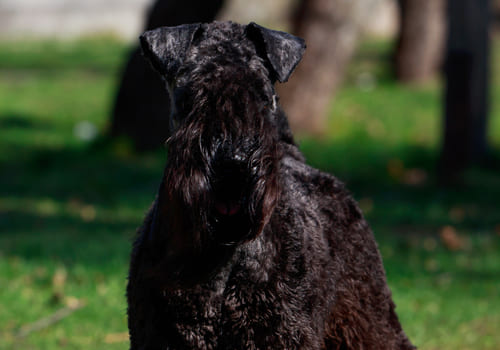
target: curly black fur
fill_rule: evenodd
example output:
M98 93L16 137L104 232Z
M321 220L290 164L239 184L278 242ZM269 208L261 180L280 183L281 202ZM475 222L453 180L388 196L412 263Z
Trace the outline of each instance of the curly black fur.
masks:
M217 23L164 28L145 34L142 38L143 50L154 66L163 76L174 99L171 118L174 132L168 142L168 158L159 192L133 246L127 291L131 349L413 349L397 319L381 260L374 238L358 207L339 180L306 165L294 142L285 116L277 104L273 84L275 80L285 81L300 59L304 48L301 39L252 24L245 26L232 23Z

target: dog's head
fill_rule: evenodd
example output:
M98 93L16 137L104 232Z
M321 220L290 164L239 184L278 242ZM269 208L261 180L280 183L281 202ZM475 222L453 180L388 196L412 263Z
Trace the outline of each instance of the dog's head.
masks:
M140 38L143 52L165 81L171 98L171 135L167 142L169 149L163 189L169 201L162 206L170 212L161 215L171 216L169 227L185 235L179 246L195 244L201 247L209 242L228 246L252 238L259 234L271 216L279 194L278 166L280 157L280 142L292 140L285 116L279 108L274 86L275 80L285 83L300 60L305 48L303 40L289 34L264 28L254 23L244 26L229 22L215 22L210 24L195 24L161 28L144 33Z

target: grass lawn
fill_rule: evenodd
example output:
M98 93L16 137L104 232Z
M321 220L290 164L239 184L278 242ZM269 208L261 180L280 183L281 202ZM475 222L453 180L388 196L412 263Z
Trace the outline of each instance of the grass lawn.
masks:
M102 134L106 129L118 74L128 47L110 38L95 38L71 42L0 42L0 349L127 349L125 288L131 239L157 189L165 159L165 151L136 155L123 140L104 145L86 141L78 136L82 129L95 127ZM320 140L305 137L300 144L310 164L335 174L347 183L372 225L382 253L399 315L407 334L420 349L500 349L500 167L490 170L472 169L466 174L464 187L445 189L436 186L435 172L440 140L441 111L439 82L417 87L404 87L393 81L388 73L388 43L368 42L362 46L347 76L346 83L333 100L327 136ZM490 142L497 157L500 149L500 71L498 64L494 69ZM492 62L500 62L500 43L497 39ZM61 317L61 311L74 311Z

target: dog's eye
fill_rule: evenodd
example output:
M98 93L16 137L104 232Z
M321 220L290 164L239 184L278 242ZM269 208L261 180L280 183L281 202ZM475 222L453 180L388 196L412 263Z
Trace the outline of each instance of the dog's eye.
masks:
M182 111L186 110L187 104L188 104L187 100L189 96L188 95L188 90L183 87L179 87L173 90L173 100L175 104L178 111L182 113Z

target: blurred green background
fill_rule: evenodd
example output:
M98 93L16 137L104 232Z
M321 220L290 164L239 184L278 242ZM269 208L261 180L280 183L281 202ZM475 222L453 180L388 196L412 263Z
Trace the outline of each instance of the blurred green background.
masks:
M107 127L119 73L130 46L115 38L102 36L74 40L0 41L0 349L128 349L125 290L131 240L156 192L166 157L166 150L137 154L125 138L106 142L102 136ZM500 298L500 168L472 168L465 173L463 186L455 188L438 188L435 174L440 147L442 116L440 80L413 87L403 86L393 80L389 65L392 42L384 40L366 40L360 46L349 68L345 82L332 103L326 137L300 139L300 146L310 164L334 174L347 183L372 226L381 251L401 322L410 339L421 349L500 349ZM500 64L495 64L493 72L492 110L489 131L489 139L496 157L500 158ZM492 61L500 63L500 38L495 38ZM370 79L369 87L362 83L368 75Z

